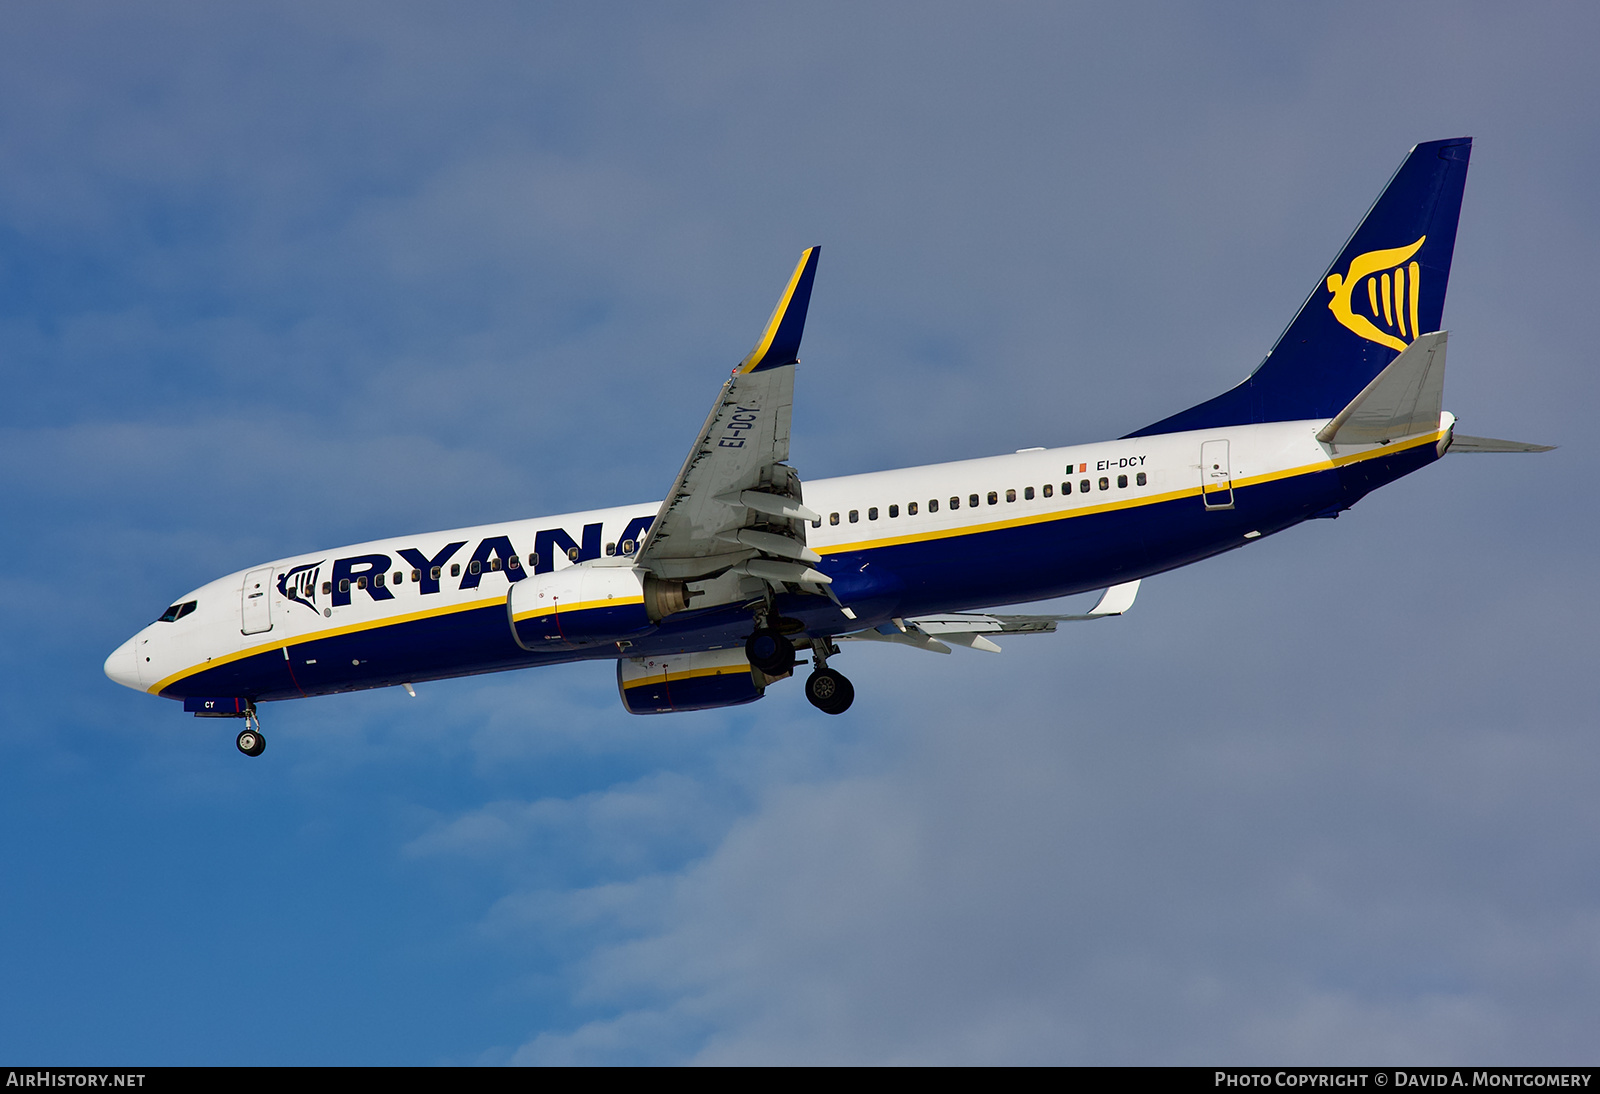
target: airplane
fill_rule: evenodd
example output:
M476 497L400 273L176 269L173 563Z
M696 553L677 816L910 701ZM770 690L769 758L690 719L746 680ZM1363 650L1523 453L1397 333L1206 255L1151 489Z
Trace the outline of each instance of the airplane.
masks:
M265 751L257 704L306 697L419 682L579 660L613 660L623 709L636 714L710 709L753 702L810 656L804 695L818 710L837 715L851 707L855 687L835 666L842 641L884 641L947 654L953 645L995 651L995 636L1052 632L1060 622L1116 617L1131 607L1142 579L1244 546L1311 519L1335 518L1370 492L1453 452L1535 452L1549 447L1461 435L1441 401L1448 334L1440 326L1472 140L1464 137L1415 145L1262 363L1234 389L1114 440L806 482L789 462L794 379L820 248L804 251L759 339L722 386L664 500L378 540L261 563L191 590L108 656L104 671L116 683L176 701L195 716L244 720L235 746L252 757ZM1081 615L998 615L992 608L1106 589L1096 605Z

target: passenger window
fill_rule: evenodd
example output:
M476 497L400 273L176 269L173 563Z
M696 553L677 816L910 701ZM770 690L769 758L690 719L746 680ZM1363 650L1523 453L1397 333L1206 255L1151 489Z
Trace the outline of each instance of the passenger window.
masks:
M899 515L899 506L891 504L889 507L888 517L892 518L897 518Z
M469 573L474 575L481 574L481 563L477 560L472 560L469 564Z
M907 515L909 516L918 514L918 503L912 502L907 505Z
M324 581L322 584L322 594L326 596L331 594L332 590L332 585L331 581Z
M930 513L935 513L939 511L939 503L938 499L929 499L928 508Z
M569 547L566 552L569 561L576 563L579 559L580 553L580 548L576 547ZM476 562L472 565L476 568ZM475 568L473 572L478 572Z
M878 519L878 509L875 507L869 507L868 514L868 519L874 521Z
M385 575L381 573L374 575L374 584L376 588L383 588L385 584Z
M360 576L357 580L356 585L357 589L363 590L368 587L368 580L366 576Z
M605 556L614 556L616 552L616 544L613 542L608 542L605 547Z
M348 593L350 590L350 583L349 579L341 579L339 583L339 593Z
M509 570L518 570L520 567L520 561L517 555L513 554L508 559L506 565ZM608 545L608 554L612 553L614 545Z
M412 583L418 583L422 580L420 569L413 569L411 576ZM435 572L435 578L438 576Z
M958 510L960 507L960 499L956 496L952 496L949 500L949 508L952 510Z
M459 577L461 572L461 567L459 563L450 565L451 577Z
M1089 492L1091 488L1091 484L1089 479L1085 478L1085 479L1080 480L1078 489L1080 493L1085 493Z
M821 517L811 523L813 528L820 528L822 523Z
M1053 486L1050 484L1046 484L1042 487L1043 497L1048 498L1053 497Z
M1136 476L1136 485L1142 486L1147 485L1147 477L1145 472L1139 472Z
M634 540L630 539L624 539L620 545L622 554L626 556L631 556L634 552L636 544ZM537 568L538 558L537 554L532 554L529 559L529 565Z
M441 566L433 566L430 571L430 579L436 582L441 578Z
M1013 488L1006 491L1006 501L1013 504L1016 500L1016 492ZM1031 489L1028 494L1031 498Z
M1117 476L1117 485L1119 489L1128 487L1128 477L1124 474Z
M1064 496L1072 494L1072 485L1070 481L1064 481L1061 485L1061 491Z
M404 579L402 571L396 571L392 578L392 584L399 585L403 584Z
M1035 492L1033 487L1029 486L1024 489L1024 500L1033 500L1035 496Z
M1105 477L1101 477L1099 480L1099 489L1104 491L1109 489L1109 479Z
M840 513L835 512L830 513L829 520L830 526L837 526L840 522Z
M979 495L975 493L970 495L969 496L968 503L969 507L977 507L980 503ZM991 499L993 496L991 493Z
M491 572L499 572L502 568L503 562L499 557L495 557L489 560L489 568Z

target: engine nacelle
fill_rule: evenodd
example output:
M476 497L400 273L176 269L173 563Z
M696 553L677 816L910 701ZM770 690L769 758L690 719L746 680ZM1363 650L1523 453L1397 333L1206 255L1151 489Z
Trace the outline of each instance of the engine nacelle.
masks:
M752 669L741 648L641 658L622 658L617 661L618 688L624 707L633 715L708 709L743 704L762 698L768 678Z
M632 639L652 632L661 618L686 608L689 594L683 581L665 580L630 566L571 566L558 571L531 575L513 585L506 602L513 637L522 648L533 652L574 649Z

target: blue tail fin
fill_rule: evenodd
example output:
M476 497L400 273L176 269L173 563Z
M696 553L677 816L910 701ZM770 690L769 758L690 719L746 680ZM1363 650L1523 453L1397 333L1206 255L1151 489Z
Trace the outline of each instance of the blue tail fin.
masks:
M1132 433L1132 437L1264 422L1334 417L1419 334L1439 331L1471 146L1470 137L1419 144L1412 150L1267 357L1245 381L1221 395Z

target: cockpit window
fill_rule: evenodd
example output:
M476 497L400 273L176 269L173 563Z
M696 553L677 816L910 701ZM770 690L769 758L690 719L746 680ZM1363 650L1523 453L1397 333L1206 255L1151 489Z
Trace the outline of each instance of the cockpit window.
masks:
M197 606L197 601L190 601L170 606L159 618L159 622L173 622L182 618L193 612Z

